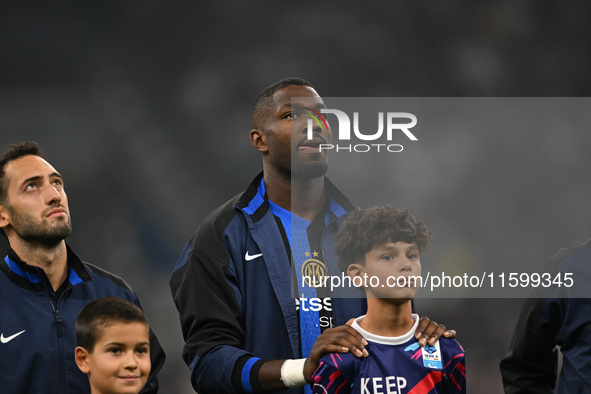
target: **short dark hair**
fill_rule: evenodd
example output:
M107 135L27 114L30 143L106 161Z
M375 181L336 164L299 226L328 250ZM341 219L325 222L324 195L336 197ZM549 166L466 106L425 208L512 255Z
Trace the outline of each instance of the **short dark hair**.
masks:
M32 141L28 141L17 144L11 144L0 159L0 204L3 204L6 200L8 183L5 175L5 168L8 163L21 157L29 155L41 156L41 150L38 144Z
M264 115L265 110L269 107L272 96L278 91L286 87L293 85L311 87L309 88L316 89L310 83L300 78L293 77L282 79L268 86L259 93L255 99L252 116L253 125L254 129L259 127L259 118Z
M142 323L149 329L148 321L143 311L133 303L117 297L103 297L95 300L86 305L81 311L77 317L75 326L76 332L77 345L92 353L93 349L101 334L101 330L114 324L121 323L127 324L132 323Z
M391 242L400 242L413 243L419 248L419 252L423 251L431 241L430 234L422 222L417 220L405 210L398 209L386 205L382 207L374 207L353 211L343 224L336 237L335 251L339 259L338 266L345 273L349 265L356 263L364 264L366 254L376 246Z

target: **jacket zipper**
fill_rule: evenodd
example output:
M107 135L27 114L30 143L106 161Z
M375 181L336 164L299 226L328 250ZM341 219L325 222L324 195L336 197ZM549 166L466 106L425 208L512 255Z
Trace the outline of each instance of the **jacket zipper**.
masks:
M57 325L57 330L59 353L59 359L60 367L59 365L60 377L60 384L61 390L59 391L66 394L66 379L65 362L63 336L63 320L60 312L55 302L55 298L50 291L48 287L47 290L49 297L49 301L53 311L54 317L56 321Z

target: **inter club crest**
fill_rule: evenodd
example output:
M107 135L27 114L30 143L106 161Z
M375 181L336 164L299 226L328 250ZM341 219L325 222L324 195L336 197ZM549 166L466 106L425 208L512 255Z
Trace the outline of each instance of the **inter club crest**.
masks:
M321 286L325 283L328 272L327 267L325 263L315 258L306 259L302 264L301 272L303 281L307 286L316 288ZM319 253L315 251L312 253L312 257L318 257ZM310 257L310 253L306 251L306 257Z

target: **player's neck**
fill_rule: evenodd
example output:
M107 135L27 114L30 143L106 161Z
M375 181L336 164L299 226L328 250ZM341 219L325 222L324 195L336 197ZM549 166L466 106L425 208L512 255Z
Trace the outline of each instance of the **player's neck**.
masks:
M264 176L265 186L268 198L274 203L298 216L310 221L314 219L325 203L326 198L324 180L324 176L308 179L290 179L290 176L281 175L273 171L266 171Z
M410 300L399 302L386 299L374 298L368 298L368 310L366 315L360 323L360 327L373 334L388 337L395 337L404 335L413 327L414 321L412 318L412 306Z
M38 267L43 269L51 285L56 291L67 277L67 248L64 240L55 245L51 246L36 244L32 244L21 239L9 239L11 247L20 259L29 265Z

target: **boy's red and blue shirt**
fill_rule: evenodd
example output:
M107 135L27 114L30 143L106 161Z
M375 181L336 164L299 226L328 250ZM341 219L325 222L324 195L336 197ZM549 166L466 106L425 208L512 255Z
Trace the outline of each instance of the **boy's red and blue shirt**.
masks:
M428 345L422 348L414 337L418 322L418 315L412 314L415 323L411 330L401 337L388 337L378 336L368 332L359 326L363 316L354 320L353 327L367 339L369 356L360 358L348 353L332 353L322 357L318 368L312 377L310 385L314 393L321 394L413 394L436 393L466 393L466 376L464 351L461 345L453 339L441 338L434 346Z

